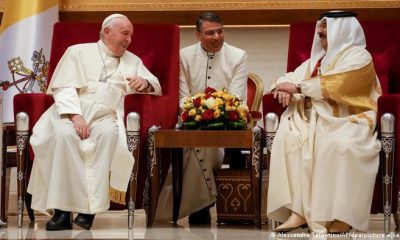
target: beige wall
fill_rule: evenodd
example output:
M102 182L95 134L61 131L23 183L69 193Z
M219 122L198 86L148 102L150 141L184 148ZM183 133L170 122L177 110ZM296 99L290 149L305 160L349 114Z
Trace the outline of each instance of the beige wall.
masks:
M249 69L250 71L255 73L264 81L264 93L269 88L270 84L280 76L286 72L289 26L275 26L253 27L242 27L238 26L234 27L226 26L225 41L237 47L244 49L248 53ZM181 47L185 47L197 42L193 27L188 27L184 28L181 28Z

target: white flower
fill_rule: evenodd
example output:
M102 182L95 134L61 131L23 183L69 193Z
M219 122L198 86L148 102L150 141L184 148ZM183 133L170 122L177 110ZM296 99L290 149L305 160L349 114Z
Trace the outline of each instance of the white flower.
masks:
M208 98L205 102L205 103L208 108L208 109L212 109L215 104L216 101L215 100L213 97Z

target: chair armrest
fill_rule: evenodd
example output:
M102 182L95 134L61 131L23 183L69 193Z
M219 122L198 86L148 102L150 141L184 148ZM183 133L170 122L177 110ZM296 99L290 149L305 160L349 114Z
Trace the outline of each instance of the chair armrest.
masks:
M388 95L383 95L378 98L377 130L380 134L381 130L381 116L386 113L390 113L394 115L395 119L395 123L394 125L395 129L394 154L395 154L394 159L393 171L396 173L400 172L399 155L400 143L399 138L400 140L400 94L386 94ZM377 213L384 212L383 205L382 190L382 177L377 177L374 190L374 195L372 203L371 213ZM392 200L392 205L391 209L392 213L397 213L398 204L397 201L400 183L400 179L398 174L394 174L393 179ZM381 166L377 175L378 176L382 176L382 168ZM381 154L382 162L385 154Z
M17 113L20 112L24 112L28 114L29 118L29 132L31 133L33 127L41 116L54 102L53 96L42 93L27 93L25 94L19 94L15 95L13 100L14 114L14 120Z
M33 127L41 116L54 102L53 96L42 93L26 93L24 94L16 94L13 99L14 117L14 121L16 121L16 115L20 112L26 112L29 117L29 136L32 132ZM29 144L29 157L32 161L34 158L34 154Z
M380 116L385 113L392 113L396 118L400 117L400 94L386 94L388 95L383 95L378 98L378 121L380 117Z
M124 120L129 112L136 112L140 115L141 121L141 128L147 135L147 128L153 125L160 125L164 129L170 129L174 128L177 121L178 113L178 96L162 96L134 94L130 94L125 97L124 109L125 113Z
M285 109L281 104L279 104L278 100L273 98L273 94L272 93L268 93L263 96L263 116L264 116L268 113L272 112L275 113L280 117ZM264 120L265 121L265 117ZM263 123L265 124L265 122Z

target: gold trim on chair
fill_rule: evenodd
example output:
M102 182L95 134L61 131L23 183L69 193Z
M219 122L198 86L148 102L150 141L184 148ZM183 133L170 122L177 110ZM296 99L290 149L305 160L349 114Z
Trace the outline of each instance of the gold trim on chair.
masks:
M250 111L259 111L260 109L261 101L262 99L264 86L261 78L255 74L250 72L249 71L248 77L248 81L250 80L254 83L256 87L256 91L254 99L251 107Z

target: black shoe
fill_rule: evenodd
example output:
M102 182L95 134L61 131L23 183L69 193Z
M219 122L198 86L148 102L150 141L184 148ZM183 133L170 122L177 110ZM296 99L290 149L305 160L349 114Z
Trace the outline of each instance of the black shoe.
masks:
M75 219L74 218L74 223L83 228L87 230L90 230L91 227L95 216L95 214L87 214L79 213Z
M189 215L189 224L210 224L211 222L211 217L209 209L209 207L206 207L202 209Z
M69 212L56 209L55 208L55 212L53 216L46 224L46 230L51 231L56 231L63 230L72 229L71 218L71 213Z

